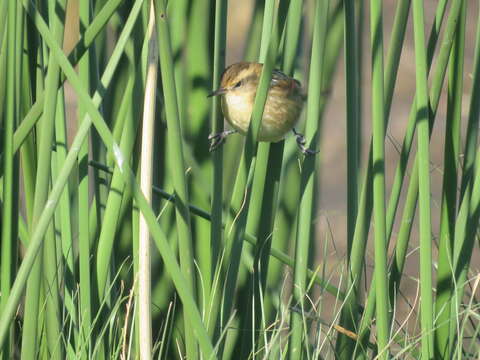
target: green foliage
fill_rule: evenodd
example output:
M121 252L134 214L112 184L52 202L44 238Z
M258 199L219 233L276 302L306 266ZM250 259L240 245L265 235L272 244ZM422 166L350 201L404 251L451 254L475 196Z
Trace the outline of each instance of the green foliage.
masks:
M133 359L145 353L161 359L334 358L479 358L478 272L473 262L480 216L480 154L478 144L480 101L480 14L468 13L471 2L439 0L435 14L422 1L398 0L391 32L383 15L387 2L344 0L253 0L250 13L243 15L246 43L243 59L264 63L248 135L229 137L226 144L210 154L208 135L225 129L219 97L206 98L218 85L229 54L241 46L228 40L227 29L243 35L233 22L232 3L226 0L114 0L92 1L59 0L39 1L1 1L0 64L0 358ZM340 68L344 65L346 118L334 120L346 129L339 158L345 163L346 230L332 229L331 235L318 232L317 219L329 210L320 207L320 194L330 191L319 176L328 171L323 160L331 149L324 147L326 112ZM308 96L298 130L305 128L306 147L323 150L317 156L304 156L297 148L293 134L274 144L256 142L272 72L276 68L303 81ZM403 59L415 68L415 95L411 100L398 163L387 163L391 110L398 94L397 79L404 76L400 61L411 41L404 37L410 26L414 40L414 54ZM152 202L141 189L142 120L149 109L154 109ZM445 130L440 132L442 150L429 142L447 82ZM148 105L147 65L158 71L156 95ZM441 187L434 184L432 157L443 152ZM404 295L402 286L408 277L418 280L418 299ZM149 229L152 245L140 247L140 213ZM69 55L62 50L65 41L80 34ZM371 139L367 161L363 162L362 145L365 136ZM477 28L475 44L467 41L473 23ZM425 23L434 22L427 42ZM413 222L419 201L419 227ZM332 261L332 239L339 264ZM141 318L146 306L152 318ZM473 52L473 70L466 57ZM469 108L462 105L469 94ZM371 228L372 247L367 247ZM362 90L371 83L371 93Z

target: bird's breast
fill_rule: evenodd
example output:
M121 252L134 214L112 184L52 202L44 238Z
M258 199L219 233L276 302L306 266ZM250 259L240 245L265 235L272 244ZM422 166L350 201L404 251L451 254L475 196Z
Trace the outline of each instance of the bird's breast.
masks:
M232 93L226 95L222 97L222 110L224 115L226 119L230 124L233 127L238 131L242 133L246 133L248 129L249 124L253 105L250 99L248 99L246 95Z
M258 141L268 141L273 142L281 140L289 130L290 131L298 119L301 109L301 102L295 100L284 96L279 96L274 91L270 91L264 110ZM227 94L222 97L222 111L228 123L235 129L244 135L248 130L253 108L254 94L250 98L245 94L237 94L232 92Z

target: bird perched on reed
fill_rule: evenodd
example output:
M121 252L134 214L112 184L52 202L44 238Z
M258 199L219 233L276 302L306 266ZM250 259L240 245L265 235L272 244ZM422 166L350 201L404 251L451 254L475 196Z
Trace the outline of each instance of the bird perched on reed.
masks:
M259 82L263 64L251 62L239 62L227 67L221 77L220 88L207 96L221 96L221 106L224 117L234 130L228 130L209 136L211 152L223 143L226 137L233 133L238 132L244 135L247 133L252 113L256 93ZM301 82L275 69L272 73L272 77L258 136L258 141L275 142L282 140L289 131L293 131L296 138L297 144L302 152L307 155L315 155L316 151L306 148L304 136L296 131L294 127L300 115L306 95L302 93Z

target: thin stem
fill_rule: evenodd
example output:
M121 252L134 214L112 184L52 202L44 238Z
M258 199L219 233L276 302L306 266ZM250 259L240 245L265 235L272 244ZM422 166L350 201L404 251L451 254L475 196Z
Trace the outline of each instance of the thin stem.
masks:
M429 141L428 100L427 69L427 63L425 43L424 24L423 1L419 0L413 0L413 7L414 31L415 45L416 79L417 94L416 98L417 112L418 146L418 153L419 163L418 163L420 215L420 284L421 300L420 307L421 311L422 349L422 359L433 359L433 307L432 284L432 251L431 220L430 197L430 164Z
M372 162L373 172L373 192L375 229L374 233L375 253L375 266L374 271L376 282L376 313L378 337L378 344L379 358L388 359L389 332L390 328L387 269L386 219L385 214L385 146L384 142L385 132L384 74L383 53L383 41L382 0L371 0L371 31L372 53L372 106L373 150Z
M15 55L17 51L16 46L16 38L17 6L16 2L9 2L7 10L7 23L5 23L7 41L6 39L8 53L6 75L6 109L3 132L3 152L5 159L3 166L4 175L3 188L3 203L1 217L1 259L0 266L1 274L0 289L1 293L0 304L0 314L4 311L6 304L6 300L9 295L15 272L15 260L17 256L15 216L16 208L16 202L18 198L18 190L13 192L16 174L15 166L16 161L13 149L13 137L16 119L18 111L16 95L17 89L16 83L17 69L16 59ZM9 338L3 347L0 347L0 353L3 359L7 359L13 356L13 349L11 349L11 339Z
M300 187L300 195L298 211L298 220L295 249L295 260L293 294L293 304L301 309L301 313L295 311L291 313L290 326L292 332L289 340L288 355L290 359L297 359L301 357L304 351L303 344L309 340L303 339L305 333L304 324L304 306L307 293L307 272L309 253L312 237L312 221L315 198L316 170L319 162L315 156L308 156L303 160ZM310 70L309 77L306 129L305 133L307 147L316 149L319 141L319 119L321 107L318 100L321 96L325 54L325 49L328 25L329 1L317 1L315 11Z
M196 294L196 280L194 262L194 257L190 219L190 215L186 206L189 201L185 172L186 168L182 141L183 137L180 125L176 87L174 76L173 56L170 43L170 33L166 13L166 5L164 0L156 0L154 4L159 50L159 56L161 65L161 74L168 132L167 143L173 182L176 195L176 220L178 236L180 262L183 274L188 284L188 288L192 294ZM184 316L186 356L193 359L197 357L197 347L191 322L188 316Z
M147 74L145 92L142 134L142 142L140 166L140 188L146 199L150 204L152 200L153 164L153 144L155 117L155 110L158 66L158 52L156 39L154 10L152 1L150 7L150 15L147 33L149 46ZM139 337L140 357L143 359L152 359L152 353L151 287L151 276L150 235L147 224L142 214L140 214L139 229L139 253L138 286L139 330Z

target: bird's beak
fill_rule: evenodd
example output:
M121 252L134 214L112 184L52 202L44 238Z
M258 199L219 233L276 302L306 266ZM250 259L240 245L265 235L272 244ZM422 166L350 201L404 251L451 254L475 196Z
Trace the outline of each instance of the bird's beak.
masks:
M216 90L207 95L207 97L211 97L221 95L225 93L226 93L226 89L222 88L220 88Z

